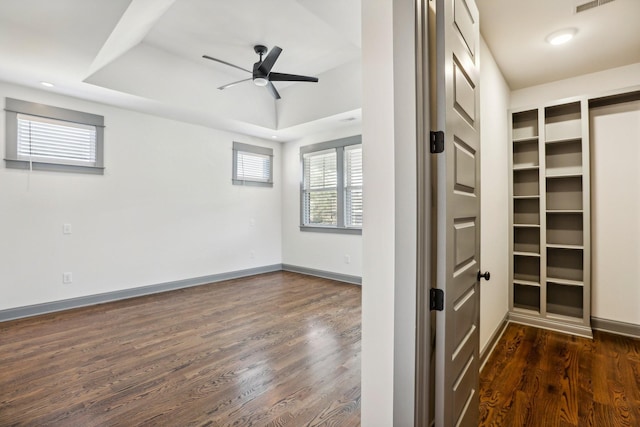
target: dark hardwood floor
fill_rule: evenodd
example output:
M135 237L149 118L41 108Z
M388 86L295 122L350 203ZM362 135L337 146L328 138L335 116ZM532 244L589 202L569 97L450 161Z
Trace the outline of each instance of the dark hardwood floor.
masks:
M201 426L355 426L360 424L360 385L361 287L285 272L267 274L15 321L0 323L0 425L67 426L122 425Z
M640 427L640 340L595 331L593 340L510 323L480 375L480 400L481 426L509 426L551 427L555 426Z

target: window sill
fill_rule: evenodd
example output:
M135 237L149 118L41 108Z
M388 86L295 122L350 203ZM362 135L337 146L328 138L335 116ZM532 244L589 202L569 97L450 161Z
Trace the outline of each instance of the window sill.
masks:
M104 167L72 165L51 163L36 161L31 162L23 160L5 159L6 168L27 170L31 169L41 171L68 172L89 174L104 175Z
M362 235L362 228L345 228L333 227L311 226L306 226L300 225L300 231L307 232L332 233L337 234L341 234Z
M265 187L273 187L273 182L252 181L246 180L240 180L232 179L233 186L234 185L246 186Z

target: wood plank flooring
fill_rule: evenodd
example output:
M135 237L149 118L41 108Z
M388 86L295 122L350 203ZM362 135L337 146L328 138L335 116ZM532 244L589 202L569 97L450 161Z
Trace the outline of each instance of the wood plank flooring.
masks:
M360 424L360 385L361 287L287 272L277 272L10 322L0 323L0 425L59 426L134 425L189 426L356 426Z
M480 375L480 400L481 426L509 426L551 427L555 426L640 427L640 340L595 331L593 340L510 323Z

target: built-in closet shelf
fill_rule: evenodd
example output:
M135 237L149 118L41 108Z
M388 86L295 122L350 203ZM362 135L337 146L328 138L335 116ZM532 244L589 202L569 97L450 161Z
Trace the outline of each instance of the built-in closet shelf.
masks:
M560 139L551 140L547 140L546 139L545 144L549 145L554 144L562 144L567 143L580 142L582 138L579 136L574 136L576 137L571 137Z
M546 213L549 214L560 214L558 215L567 214L581 214L585 211L581 210L576 210L566 209L564 210L547 210Z
M538 287L539 288L541 286L539 282L530 281L524 280L520 280L516 279L512 282L515 284L526 286Z
M547 277L547 282L555 283L560 285L573 286L583 287L585 282L572 280Z
M511 112L509 171L510 181L510 299L509 308L513 319L519 322L591 337L590 322L590 201L589 116L587 99L581 99L551 106Z
M553 244L547 243L546 246L547 248L562 249L563 249L584 250L584 246L582 245L560 244Z
M540 166L536 165L514 165L513 171L517 171L534 170L538 170Z
M534 315L536 316L540 314L539 310L532 308L525 308L518 306L514 305L513 310L513 311L521 314L530 315Z
M575 323L582 324L583 308L567 307L560 304L555 304L547 303L547 318L558 321L566 323ZM562 312L567 314L560 314L557 312Z
M538 136L532 136L534 137L529 137L523 138L513 139L513 142L514 144L532 142L536 142L540 139L539 138Z
M556 169L547 169L546 174L546 178L559 178L576 177L580 177L583 175L582 168L578 168L566 167L568 168Z
M540 258L540 254L539 253L531 252L515 251L513 252L514 256L519 256L536 257Z

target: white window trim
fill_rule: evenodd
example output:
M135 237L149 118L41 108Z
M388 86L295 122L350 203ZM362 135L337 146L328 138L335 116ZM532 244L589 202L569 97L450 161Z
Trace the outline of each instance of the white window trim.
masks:
M7 168L40 170L83 173L92 174L104 174L104 117L98 115L51 106L9 98L5 99L6 124L6 144L5 163ZM64 161L57 162L54 158L45 160L37 158L27 160L18 154L18 114L39 117L78 124L96 127L96 156L95 165L88 165L70 164Z
M345 176L344 171L344 148L351 145L362 144L362 136L358 135L350 137L343 138L300 147L300 166L301 170L300 189L300 198L299 202L300 210L300 231L328 233L349 234L356 234L358 235L362 233L362 227L347 227L345 224L344 190L344 180ZM338 216L337 225L305 225L304 220L304 155L310 153L327 150L328 149L336 149L337 159L337 214Z
M235 185L273 187L273 149L265 147L258 146L237 142L233 142L232 171L232 183ZM238 177L237 162L239 152L242 152L252 154L256 154L270 157L269 168L269 180L267 181L245 179L241 179Z

